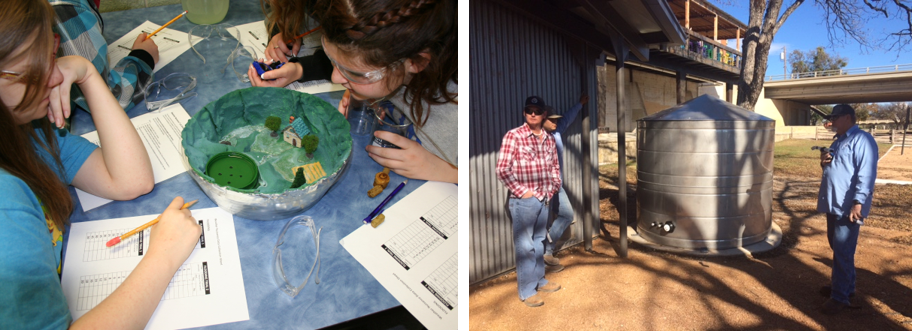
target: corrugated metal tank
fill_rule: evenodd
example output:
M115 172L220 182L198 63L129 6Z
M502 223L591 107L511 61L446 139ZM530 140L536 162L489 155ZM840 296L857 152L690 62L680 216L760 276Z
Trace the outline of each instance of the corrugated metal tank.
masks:
M685 103L641 119L637 121L637 203L639 214L637 228L639 235L652 242L673 247L696 249L722 249L749 245L764 240L771 230L771 211L773 156L775 122L771 119L726 102L713 96L703 95Z

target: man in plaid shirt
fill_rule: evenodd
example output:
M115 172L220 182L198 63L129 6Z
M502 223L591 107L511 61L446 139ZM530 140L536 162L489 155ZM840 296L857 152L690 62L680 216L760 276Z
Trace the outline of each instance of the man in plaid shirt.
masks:
M108 85L112 93L124 110L129 110L144 99L143 89L153 81L153 69L158 60L158 46L151 40L145 40L145 34L141 34L134 43L130 54L115 65L113 69L109 67L107 55L108 46L102 34L103 22L95 3L84 0L49 0L57 15L57 23L53 30L60 35L60 48L56 56L78 55L91 61ZM75 84L71 92L71 100L82 109L90 111L80 90Z
M533 307L541 306L544 302L538 292L555 292L562 287L558 284L544 279L545 270L543 257L548 215L548 202L561 186L561 178L555 140L551 135L545 133L542 126L545 116L545 102L538 96L529 96L524 107L525 124L510 131L504 136L496 168L498 178L510 189L509 210L512 216L517 278L520 299L528 306Z

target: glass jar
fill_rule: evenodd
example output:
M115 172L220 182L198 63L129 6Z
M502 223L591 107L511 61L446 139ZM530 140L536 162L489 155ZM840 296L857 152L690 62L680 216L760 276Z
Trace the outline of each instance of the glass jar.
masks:
M229 7L229 0L181 0L182 8L188 12L186 15L189 20L193 23L201 25L208 25L218 23L222 21L226 15Z

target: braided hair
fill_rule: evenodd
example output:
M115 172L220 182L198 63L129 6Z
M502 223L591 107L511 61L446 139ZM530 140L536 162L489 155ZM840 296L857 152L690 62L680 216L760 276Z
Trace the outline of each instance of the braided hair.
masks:
M314 11L319 17L326 40L338 46L339 50L348 56L357 56L366 66L387 67L401 59L410 59L415 65L424 69L413 75L405 87L405 99L409 106L411 115L417 125L423 126L429 116L430 109L425 110L422 101L430 105L450 103L456 103L457 93L447 91L449 81L457 82L458 57L456 0L317 0ZM390 67L390 75L404 75L404 67L401 63Z

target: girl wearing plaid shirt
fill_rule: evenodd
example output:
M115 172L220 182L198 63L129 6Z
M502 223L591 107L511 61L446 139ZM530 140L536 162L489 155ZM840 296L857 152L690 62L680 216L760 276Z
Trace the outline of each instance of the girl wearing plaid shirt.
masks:
M515 249L518 289L520 298L527 306L534 307L541 306L544 302L537 292L554 292L560 289L559 285L544 278L545 271L543 258L548 210L547 205L552 196L556 194L561 184L560 168L554 138L543 131L542 126L545 117L544 104L540 97L532 96L527 99L524 111L526 123L519 127L509 131L504 137L497 163L496 170L498 177L510 190L509 209L513 222L513 237Z
M129 110L144 100L143 89L153 81L153 70L159 58L158 47L152 39L146 40L146 33L140 34L132 46L132 51L112 68L109 67L107 55L108 46L102 34L104 25L95 3L84 0L48 0L55 10L57 17L54 32L60 35L60 49L58 56L76 55L89 59L107 83L109 89L123 110ZM91 112L81 90L75 88L71 98L76 105L85 110Z

